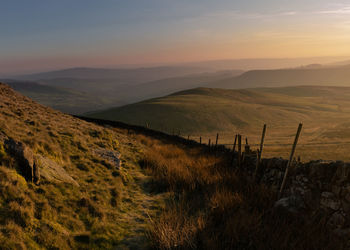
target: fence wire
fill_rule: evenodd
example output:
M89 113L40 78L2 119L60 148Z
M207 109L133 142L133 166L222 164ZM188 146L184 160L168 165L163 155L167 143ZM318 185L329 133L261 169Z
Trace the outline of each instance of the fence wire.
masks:
M302 143L298 143L298 147L301 146L320 146L327 145L331 146L338 145L350 145L350 141L347 141L343 142L318 142ZM294 144L292 143L265 143L262 145L270 147L273 146L291 146ZM221 146L232 146L235 144L233 143L219 143L216 145ZM202 137L202 144L208 144L206 139L208 138L208 136L204 137ZM191 140L193 140L199 142L199 136L198 139L196 135L196 137L193 136L189 138ZM248 143L249 146L260 146L260 143ZM209 137L211 139L211 143L214 144L215 144L215 137ZM188 139L188 138L189 137L183 137L184 139ZM242 143L242 146L246 144L244 143Z
M323 143L310 143L298 144L298 146L311 146L328 145L350 145L350 142L327 142ZM291 143L274 143L268 144L270 143L264 143L264 146L289 146L294 145ZM228 146L232 146L235 144L231 143L233 144L219 144L217 145ZM260 144L247 144L250 146L260 146ZM243 143L242 145L244 145Z

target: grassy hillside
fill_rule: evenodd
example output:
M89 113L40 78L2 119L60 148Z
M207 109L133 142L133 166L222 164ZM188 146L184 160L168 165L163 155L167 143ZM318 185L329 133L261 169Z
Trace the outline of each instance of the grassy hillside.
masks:
M350 86L350 65L341 65L341 66L301 68L291 69L267 70L255 70L249 71L239 76L228 79L221 80L214 83L209 84L208 87L223 88L234 89L245 88L268 87L282 87L300 85L314 85L337 86Z
M0 199L0 249L113 249L117 246L131 247L133 243L142 248L146 245L144 234L147 218L154 215L160 206L162 195L153 195L146 192L145 184L147 178L140 169L138 162L142 156L143 146L120 130L111 130L85 122L38 104L14 91L6 85L0 84ZM28 174L31 156L34 160L34 166L40 167L40 185L35 185ZM24 158L18 153L14 154L11 139L18 145L25 145ZM115 162L105 155L120 154L121 165L119 169Z
M220 143L232 143L234 134L239 132L248 137L251 143L258 143L263 123L268 123L268 135L266 139L268 144L286 144L292 142L292 137L299 122L304 122L304 128L301 144L318 143L350 142L350 137L346 129L346 122L350 117L350 88L341 87L300 86L299 87L250 89L234 90L200 88L176 93L171 95L117 108L107 110L89 115L91 117L121 121L133 124L144 125L149 124L152 128L176 134L180 132L182 136L187 137L188 135L197 140L202 136L203 141L207 142L210 137L213 141L217 132L220 132ZM309 146L301 147L298 153L306 159L316 158L331 159L349 159L346 150L347 146L335 144L334 151L330 152L328 146ZM276 156L282 155L287 156L290 150L288 145L272 146L266 148L266 153Z

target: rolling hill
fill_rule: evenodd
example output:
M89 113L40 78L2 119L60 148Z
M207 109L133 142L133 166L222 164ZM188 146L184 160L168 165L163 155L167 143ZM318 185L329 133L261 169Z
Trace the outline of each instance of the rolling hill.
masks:
M160 98L153 99L126 106L89 114L87 116L101 119L114 120L145 126L148 124L151 128L177 134L180 133L185 136L189 135L197 139L201 136L207 143L208 137L214 140L217 132L221 134L221 143L232 143L232 136L238 132L249 137L253 143L258 143L262 125L267 122L269 129L269 136L266 140L270 143L289 143L298 123L304 122L304 135L301 140L302 143L321 142L350 141L350 135L346 130L346 121L350 119L350 87L303 86L296 87L244 89L234 90L199 88L180 92ZM308 150L303 153L310 153L315 158L333 158L337 155L323 155L328 152L323 149L319 151ZM337 150L340 158L348 157L343 150ZM287 155L289 150L282 153Z
M254 70L246 72L239 76L217 81L206 86L208 87L232 89L266 87L281 87L301 85L312 85L335 86L350 86L350 65L342 65L340 66L316 67L288 69L268 70Z
M2 80L14 89L19 92L43 105L49 106L53 108L61 111L67 113L73 114L77 114L90 111L92 109L98 109L102 108L106 106L103 100L95 96L74 90L66 88L51 86L43 85L36 82L30 81L6 80Z
M124 121L129 123L143 125L147 122L156 128L166 127L169 129L180 129L185 133L219 131L240 128L248 128L265 122L282 124L287 123L291 120L297 122L302 120L313 119L315 115L321 116L322 112L326 113L331 112L335 114L348 114L350 98L350 88L310 86L302 86L298 87L274 88L266 88L231 90L202 88L183 91L167 96L108 110L90 114L91 117ZM172 128L170 124L174 124Z

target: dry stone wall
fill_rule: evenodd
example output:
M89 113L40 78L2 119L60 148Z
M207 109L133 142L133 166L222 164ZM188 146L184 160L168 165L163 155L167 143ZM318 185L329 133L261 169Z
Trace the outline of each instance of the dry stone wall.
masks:
M340 236L350 238L350 163L346 163L341 161L323 161L319 160L306 163L298 163L294 162L293 167L288 178L288 182L285 190L282 196L275 204L276 207L283 207L293 213L307 214L311 216L317 216L321 217L327 226L331 228L334 232ZM263 159L261 164L260 181L266 184L277 191L282 181L287 161L280 158L274 158L272 159Z

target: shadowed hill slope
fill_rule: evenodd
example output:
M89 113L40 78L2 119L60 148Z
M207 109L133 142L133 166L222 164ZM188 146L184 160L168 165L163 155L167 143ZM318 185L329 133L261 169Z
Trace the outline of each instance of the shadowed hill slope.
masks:
M91 109L99 109L105 107L105 103L102 99L92 95L87 94L83 92L62 87L50 86L37 83L38 82L28 81L4 80L3 81L15 90L32 99L43 105L48 106L66 113L75 114L91 111Z

